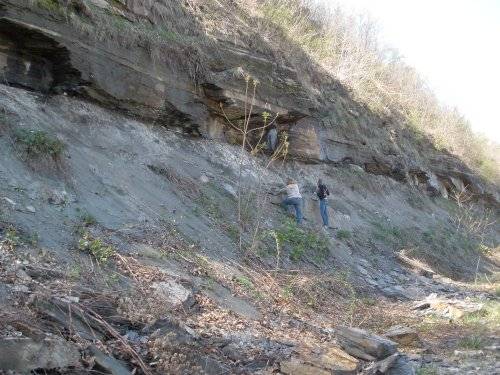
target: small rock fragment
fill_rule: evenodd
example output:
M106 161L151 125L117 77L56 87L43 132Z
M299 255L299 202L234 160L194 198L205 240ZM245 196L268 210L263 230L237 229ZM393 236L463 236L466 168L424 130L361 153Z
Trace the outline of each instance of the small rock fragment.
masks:
M416 342L418 339L418 335L416 331L411 328L397 325L392 327L386 332L384 334L385 337L402 345L409 345Z

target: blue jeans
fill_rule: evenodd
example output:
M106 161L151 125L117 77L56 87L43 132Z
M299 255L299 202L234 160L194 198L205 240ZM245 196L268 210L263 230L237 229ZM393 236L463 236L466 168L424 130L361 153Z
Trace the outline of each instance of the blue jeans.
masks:
M328 209L328 203L327 199L320 199L320 213L323 221L323 225L326 226L330 225L329 224Z
M282 204L287 210L290 205L294 207L295 208L296 220L298 224L301 224L302 220L302 199L300 198L287 198L282 201Z

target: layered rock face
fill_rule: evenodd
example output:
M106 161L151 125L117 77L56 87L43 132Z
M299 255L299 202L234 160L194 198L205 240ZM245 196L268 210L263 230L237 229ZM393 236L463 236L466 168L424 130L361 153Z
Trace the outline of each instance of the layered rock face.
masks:
M248 74L259 80L253 108L256 124L262 111L278 113L278 129L289 134L290 156L307 163L355 164L370 173L390 176L396 180L416 185L432 195L447 196L464 188L496 205L499 200L498 190L478 178L457 158L435 150L428 139L418 140L395 118L383 118L354 100L348 91L317 66L298 48L282 37L269 38L256 26L259 22L248 15L238 2L219 3L192 1L182 4L165 0L157 1L135 0L110 1L102 0L0 0L0 68L5 82L45 93L64 93L82 96L133 115L198 136L236 141L221 110L234 122L244 118L245 101L249 105L242 76Z

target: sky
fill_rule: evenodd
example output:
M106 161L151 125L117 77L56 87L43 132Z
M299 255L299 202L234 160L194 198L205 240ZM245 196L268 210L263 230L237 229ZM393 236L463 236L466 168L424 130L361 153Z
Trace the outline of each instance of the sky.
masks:
M318 0L332 5L339 4L352 10L367 12L378 22L383 43L398 49L408 63L414 66L425 78L440 100L445 104L455 107L468 118L474 131L481 133L500 144L500 0Z

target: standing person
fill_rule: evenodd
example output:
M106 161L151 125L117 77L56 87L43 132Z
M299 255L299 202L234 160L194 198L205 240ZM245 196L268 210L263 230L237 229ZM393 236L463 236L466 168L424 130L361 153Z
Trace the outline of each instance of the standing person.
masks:
M330 194L328 189L321 179L318 179L317 188L316 193L319 199L320 205L320 213L322 218L323 224L323 228L326 228L325 229L329 227L328 206L328 202L327 198Z
M267 147L270 152L273 154L276 149L278 137L276 126L274 124L269 127L269 129L267 135Z
M298 185L293 179L289 178L287 181L286 189L287 197L282 202L282 204L287 210L288 206L293 206L295 210L297 224L301 224L302 220L302 197L300 193Z

